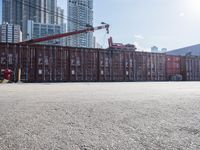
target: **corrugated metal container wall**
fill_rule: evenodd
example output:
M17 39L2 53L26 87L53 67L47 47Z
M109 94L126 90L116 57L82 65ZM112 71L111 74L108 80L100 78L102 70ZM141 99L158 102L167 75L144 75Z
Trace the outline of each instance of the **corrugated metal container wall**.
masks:
M70 81L84 81L84 58L83 51L85 50L81 49L70 49Z
M67 50L63 47L54 47L53 50L53 64L52 64L54 67L53 71L54 69L53 75L54 73L54 81L58 82L62 82L70 80L69 79L68 71L69 66L68 55L68 50Z
M147 81L147 53L145 52L135 52L136 69L136 81Z
M157 56L157 63L156 72L158 73L157 76L157 81L166 81L166 63L165 58L166 60L166 54L159 54L155 55Z
M63 48L62 51L62 63L63 61L62 65L62 69L63 67L62 72L62 77L63 81L69 81L70 77L69 71L70 69L70 62L69 55L70 57L69 53L69 49L67 48Z
M157 58L153 56L155 55L148 53L147 54L147 79L148 81L155 80L155 73L154 75L155 71L155 67L156 67L155 63L153 63L154 61L153 60Z
M177 75L181 75L181 56L166 55L166 76L167 80L170 80L171 77Z
M84 81L98 81L98 51L95 49L84 49L84 71L83 69L84 73Z
M13 75L12 77L13 81L17 81L18 77L18 71L17 73L18 63L18 54L16 44L15 46L8 44L1 44L0 47L0 76L3 76L3 73L5 69L11 69L13 71Z
M181 56L181 62L180 60L181 64L181 68L180 66L181 70L181 74L183 79L181 80L186 81L186 61L184 56Z
M48 60L51 60L51 56L52 56L50 52L52 51L48 50L47 50L45 46L43 47L36 47L35 50L35 76L34 74L36 82L45 82L52 81L52 67L53 68L50 61ZM50 67L51 69L49 69Z
M59 74L60 73L56 70L60 68L55 68L59 65L57 61L57 55L55 54L59 53L59 51L58 49L54 50L54 47L43 46L39 46L35 48L35 71L36 69L35 75L35 79L37 82L41 82L56 81L60 79L58 77L57 79L57 74Z
M26 82L32 82L36 81L35 74L36 70L35 55L35 48L27 46L20 46L18 47L19 57L19 69L21 69L21 73L20 71L21 77L20 75L21 81Z
M165 54L155 53L147 53L147 80L150 81L162 81L166 80L165 75Z
M48 82L87 81L85 82L92 81L160 81L169 80L170 76L178 74L183 74L184 80L193 81L200 81L200 57L192 56L187 56L183 57L177 56L171 56L158 53L136 52L127 50L101 49L95 49L79 48L38 45L28 45L6 44L0 43L0 68L1 72L8 68L13 71L13 81L18 81L18 74L20 74L21 80L24 82Z
M111 51L109 50L99 50L99 81L112 81L112 58Z
M124 56L122 52L123 51L117 50L112 50L112 80L115 81L124 81Z
M93 49L83 49L71 48L69 49L70 55L70 81L98 81L98 51Z
M20 56L21 60L20 64L21 72L21 80L25 82L55 82L68 81L68 51L61 47L44 46L40 46L36 45L37 46L29 46L31 47L25 46L21 46L19 47L20 51Z
M198 56L184 56L186 57L182 57L182 73L183 71L184 80L189 81L200 81L200 57Z
M133 51L124 51L125 63L125 70L124 74L125 78L125 81L135 81L136 79L135 75L136 71L136 70L135 66L136 67L135 63L136 65L135 60L135 52Z

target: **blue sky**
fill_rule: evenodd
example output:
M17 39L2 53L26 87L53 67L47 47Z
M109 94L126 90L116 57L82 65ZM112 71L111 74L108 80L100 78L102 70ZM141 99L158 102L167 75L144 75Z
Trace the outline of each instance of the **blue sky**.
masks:
M130 43L134 43L141 49L148 50L151 46L155 45L161 48L165 47L169 49L169 50L200 43L200 4L200 0L94 0L94 25L99 25L99 23L103 21L109 23L111 26L111 32L109 36L113 36L114 42ZM105 31L97 31L95 34L98 40L102 45L106 46L108 36L105 36ZM67 4L66 0L59 0L59 4L66 8Z
M106 47L107 45L107 38L112 35L114 42L133 43L137 45L140 49L147 50L152 46L155 45L161 48L165 47L169 49L168 50L200 43L200 4L200 0L94 0L94 25L99 25L103 21L109 23L111 26L110 31L111 29L110 35L105 35L105 31L103 30L95 32L95 34L99 43ZM66 10L67 6L67 0L58 0L59 5Z

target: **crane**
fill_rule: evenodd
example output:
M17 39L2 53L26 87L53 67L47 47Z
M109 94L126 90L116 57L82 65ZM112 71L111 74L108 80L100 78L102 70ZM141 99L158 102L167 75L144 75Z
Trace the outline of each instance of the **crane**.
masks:
M44 37L40 38L33 39L17 43L20 44L29 44L27 45L38 43L47 41L57 39L66 37L79 34L83 33L94 32L96 30L106 29L108 35L109 33L109 29L110 25L103 22L101 24L103 25L95 27L94 27L90 25L86 25L87 28L85 29L74 31L61 34L58 34Z

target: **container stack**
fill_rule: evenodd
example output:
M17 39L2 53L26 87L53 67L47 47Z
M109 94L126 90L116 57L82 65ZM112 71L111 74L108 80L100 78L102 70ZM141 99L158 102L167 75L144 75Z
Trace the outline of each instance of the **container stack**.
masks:
M138 51L118 49L98 49L84 48L64 47L58 46L36 45L3 44L1 42L0 47L0 63L1 79L2 77L2 72L6 69L12 70L12 81L17 82L17 81L28 82L100 82L143 81L166 81L175 80L196 81L200 81L200 57L196 56L173 56L160 53L140 52Z

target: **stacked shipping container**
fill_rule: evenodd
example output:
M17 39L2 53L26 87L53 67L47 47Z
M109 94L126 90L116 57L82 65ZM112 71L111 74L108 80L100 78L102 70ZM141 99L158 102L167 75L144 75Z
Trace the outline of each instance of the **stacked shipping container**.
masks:
M124 70L125 72L124 68L125 64L124 53L123 53L119 50L117 51L112 51L112 80L115 81L124 81Z
M16 46L10 45L6 44L8 45L0 45L0 76L3 76L3 73L5 69L10 68L13 72L13 79L17 80L17 70L19 62L18 61L18 51Z
M102 49L97 49L77 48L53 46L41 45L30 45L0 44L0 68L1 72L8 68L13 71L13 81L18 81L19 76L23 82L70 82L68 81L76 82L113 81L161 81L170 80L170 77L179 74L183 75L185 80L200 80L200 57L186 56L188 57L170 56L159 53L151 53L128 50Z
M182 57L181 60L181 71L183 75L183 79L186 81L200 81L200 56L184 56L186 57Z
M174 80L174 77L177 76L181 75L181 56L166 55L166 79L169 80Z

